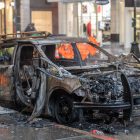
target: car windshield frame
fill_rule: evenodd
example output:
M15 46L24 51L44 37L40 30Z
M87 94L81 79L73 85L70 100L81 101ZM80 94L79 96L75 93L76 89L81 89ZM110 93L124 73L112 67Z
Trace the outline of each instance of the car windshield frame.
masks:
M73 60L76 60L78 63L79 64L74 66L82 66L80 67L87 66L92 66L90 65L85 65L85 62L83 62L81 55L78 49L76 44L79 43L85 43L92 46L93 47L102 53L107 57L108 57L109 62L111 59L112 61L112 57L114 61L115 58L116 57L110 54L106 51L100 47L90 42L60 42L59 44L61 44L70 43L73 48L75 57ZM55 43L51 44L45 44L41 45L41 49L44 53L47 58L51 61L46 54L43 49L44 46L55 45L55 46L58 45L58 43ZM63 67L69 67L72 65L66 66L60 65ZM69 61L72 59L68 60L70 59L65 59L65 61ZM56 64L56 63L52 61L52 62L58 66L58 64ZM54 57L55 59L55 56Z

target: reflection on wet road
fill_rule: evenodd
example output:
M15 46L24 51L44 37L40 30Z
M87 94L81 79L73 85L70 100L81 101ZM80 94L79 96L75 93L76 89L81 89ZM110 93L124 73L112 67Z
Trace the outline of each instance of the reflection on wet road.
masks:
M97 138L93 138L93 136L88 136L81 131L79 131L75 129L71 129L68 127L62 126L55 123L48 119L42 118L44 119L39 118L34 121L35 122L30 123L26 123L26 121L29 116L23 115L21 114L10 110L0 108L1 109L0 116L0 140L41 140L97 140ZM3 111L5 110L5 112Z
M109 135L110 139L104 135L103 136L97 135L90 135L92 134L85 131L69 127L61 125L60 125L56 123L50 119L44 118L40 118L36 119L31 123L26 123L26 121L29 116L24 115L8 109L4 109L0 108L0 140L98 140L100 137L100 139L111 140L119 139L120 140L140 140L140 123L139 119L135 120L135 125L128 127L130 128L122 129L123 131L118 130L118 135ZM125 131L128 131L128 133L125 133ZM84 130L86 129L88 128L84 128Z
M65 130L65 129L54 127L56 126L52 126L43 128L38 129L40 128L36 128L21 126L15 126L17 125L11 126L7 126L1 125L0 128L0 135L1 133L0 138L2 140L17 140L21 139L30 140L55 140L68 139L66 140L71 139L79 138L83 137L83 136L75 132Z

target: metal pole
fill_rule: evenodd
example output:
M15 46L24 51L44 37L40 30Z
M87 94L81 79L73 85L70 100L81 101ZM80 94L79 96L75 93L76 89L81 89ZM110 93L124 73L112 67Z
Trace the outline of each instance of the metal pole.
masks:
M136 0L134 0L134 42L136 42Z
M83 13L82 8L82 2L80 3L81 5L81 26L82 24L81 29L81 34L83 35L84 34L83 29L83 15L82 11ZM80 18L79 19L80 21Z
M6 27L6 0L4 0L4 6L5 4L4 11L4 34L8 33L7 32Z
M14 11L13 9L14 13L14 31L16 34L17 30L17 0L14 0Z
M134 35L134 41L131 45L131 51L130 52L134 54L138 57L140 57L139 46L138 42L137 44L136 35L136 7L137 5L136 4L137 0L133 0L134 4L134 14L133 21Z
M78 7L79 9L78 4L77 2L77 12L76 10L77 14L77 32L78 38L80 36L79 29L79 16L78 9L79 11Z
M1 27L0 25L1 30L0 28L0 34L2 34L2 10L0 10L0 16L1 24L0 22Z
M96 13L96 39L98 36L98 13L97 8L97 4L95 5Z
M21 31L21 26L20 21L21 23L20 18L20 4L21 0L14 0L15 4L14 9L14 16L15 28L15 32L20 31Z

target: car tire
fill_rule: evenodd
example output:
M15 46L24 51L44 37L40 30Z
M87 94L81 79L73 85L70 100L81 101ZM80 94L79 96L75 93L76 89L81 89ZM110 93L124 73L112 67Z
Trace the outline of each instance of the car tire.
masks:
M73 122L76 118L76 113L73 108L73 99L70 97L66 95L61 95L63 96L58 97L55 103L54 108L54 114L56 119L58 123L65 124L69 124Z

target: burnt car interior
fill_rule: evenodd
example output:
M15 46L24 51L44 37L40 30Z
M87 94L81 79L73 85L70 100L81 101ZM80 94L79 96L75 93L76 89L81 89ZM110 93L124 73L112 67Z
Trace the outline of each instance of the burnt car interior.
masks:
M86 43L71 43L67 44L69 43L64 43L62 44L55 44L43 46L42 48L48 58L54 63L59 66L69 67L72 66L84 66L100 64L102 63L109 62L108 56L107 56L97 49L90 45ZM65 46L66 44L66 48ZM67 46L68 44L68 48Z
M24 46L24 48L23 46L21 50L20 61L20 66L22 67L24 65L33 65L33 59L32 61L33 56L33 52L34 48L30 46Z
M37 81L37 76L35 67L38 67L39 65L39 58L38 58L39 56L34 47L34 46L29 45L29 47L27 44L26 46L22 46L20 54L19 67L20 65L19 69L20 73L20 79L22 84L22 88L24 92L24 94L28 96L28 97L35 98L35 95L32 94L35 94ZM33 59L36 58L38 59Z
M55 44L53 45L47 45L42 47L43 50L48 58L55 64L59 66L63 66L66 67L71 66L75 66L80 65L78 60L77 59L76 55L75 53L73 58L65 58L60 55L60 54L56 54L57 52L56 53L57 49L57 45ZM74 50L72 50L73 52L74 54ZM58 55L58 57L56 56Z

